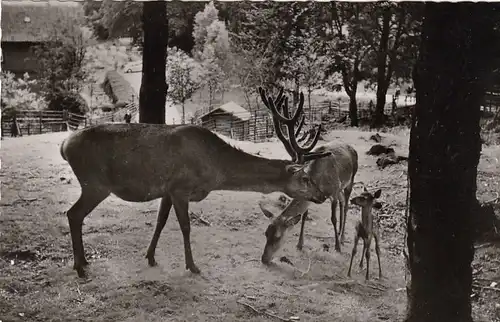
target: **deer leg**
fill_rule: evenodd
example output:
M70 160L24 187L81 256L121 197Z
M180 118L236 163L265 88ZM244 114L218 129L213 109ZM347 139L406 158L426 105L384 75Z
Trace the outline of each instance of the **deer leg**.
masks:
M343 197L344 203L343 220L343 224L342 239L344 239L343 237L344 235L345 227L349 205L349 200L353 187L353 182L351 182L344 190Z
M188 208L189 204L187 198L176 198L172 196L173 205L183 236L185 255L186 270L187 268L193 273L198 274L201 272L194 263L191 249L190 240L190 220L188 212Z
M379 241L379 237L377 232L374 233L375 247L378 262L379 272L379 279L383 278L382 277L382 274L380 258L380 252Z
M362 269L365 255L366 251L366 243L364 239L363 242L363 249L361 254L362 254L359 266L360 269Z
M357 248L360 236L358 227L356 227L356 231L354 241L354 243L351 256L350 263L347 276L350 277L351 277L351 271L353 260L356 254L357 250ZM365 255L363 254L363 252L361 256Z
M339 203L340 209L339 208L340 228L340 240L342 245L344 244L345 238L345 219L346 221L345 214L345 206L346 208L344 193L340 192L338 196Z
M370 247L371 241L370 243L370 238L367 238L366 243L366 249L365 253L367 269L366 270L366 275L365 279L368 280L369 280L369 276L370 262Z
M334 228L335 240L335 249L337 252L341 252L340 242L339 241L339 236L337 228L337 220L336 213L337 203L337 199L333 198L332 197L331 204L331 221Z
M161 201L158 212L157 222L153 236L147 251L146 257L148 261L149 266L155 266L158 264L155 260L155 250L157 246L158 241L162 231L167 221L171 207L172 207L172 201L170 196L166 196L161 199Z
M298 250L302 250L303 246L303 237L305 222L307 218L308 214L308 210L307 210L302 214L301 223L301 228L299 236L299 239L296 247Z
M86 260L84 250L82 238L82 227L85 217L100 203L109 196L109 192L105 192L97 190L83 189L80 197L77 201L67 212L68 219L72 241L72 245L74 257L74 264L73 268L77 271L78 276L81 278L85 277L84 266L88 265L88 261Z

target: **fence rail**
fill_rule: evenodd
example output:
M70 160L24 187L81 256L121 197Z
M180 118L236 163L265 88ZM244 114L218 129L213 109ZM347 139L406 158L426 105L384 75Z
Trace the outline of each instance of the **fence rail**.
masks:
M138 113L138 108L136 102L131 102L122 109L99 117L95 117L62 111L50 111L20 110L16 111L16 115L15 120L17 124L18 131L18 135L30 135L47 133L65 131L68 129L74 130L92 125L113 122L123 122L125 113L130 113L134 119ZM12 129L15 125L13 116L3 116L1 123L1 136L11 136L13 133Z
M248 112L237 113L215 112L208 114L209 110L198 111L193 118L192 123L200 125L214 131L238 140L261 142L275 136L274 127L272 118L267 108L261 107L258 109L250 112L250 118ZM306 120L306 124L304 131L323 123L327 120L336 119L347 117L349 113L348 104L340 104L337 102L325 102L308 108L304 107L304 113ZM368 110L368 105L358 104L358 118L370 118L372 111ZM391 112L386 106L385 113Z
M131 114L133 119L137 117L138 111L138 102L134 100L118 111L106 114L102 116L82 115L70 112L56 111L42 111L24 110L16 112L16 119L20 135L29 135L79 129L92 125L114 122L123 122L126 113ZM266 108L260 105L259 109L248 112L227 114L222 112L215 112L201 118L209 110L197 111L191 122L197 124L235 139L259 142L275 136L272 118ZM335 119L340 119L348 116L348 104L331 101L304 108L304 112L306 119L305 131L328 120ZM12 132L13 118L3 116L1 124L2 136L10 136ZM370 117L371 113L367 104L358 104L358 117L363 118ZM386 105L385 113L390 113L390 105Z

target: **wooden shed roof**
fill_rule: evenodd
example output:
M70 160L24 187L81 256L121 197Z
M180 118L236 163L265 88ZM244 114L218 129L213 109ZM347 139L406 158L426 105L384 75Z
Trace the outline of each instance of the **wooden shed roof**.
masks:
M79 3L71 2L55 2L21 1L4 1L1 2L1 14L2 42L37 42L44 41L48 39L52 30L60 30L59 24L62 24L69 19L73 22L78 17L83 17L83 11L82 7Z
M251 115L247 110L239 105L233 101L224 104L216 108L209 112L202 115L201 118L211 115L215 115L218 113L225 113L230 114L239 119L243 121L246 121L250 119Z

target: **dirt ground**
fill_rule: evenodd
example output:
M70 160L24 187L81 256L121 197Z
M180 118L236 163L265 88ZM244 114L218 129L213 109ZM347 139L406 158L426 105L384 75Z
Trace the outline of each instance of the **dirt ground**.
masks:
M371 132L347 131L332 131L324 138L353 144L360 156L360 168L355 181L362 182L369 188L382 188L383 209L379 211L382 228L382 266L384 278L378 281L375 255L372 251L371 271L373 280L365 283L364 272L355 267L352 280L346 277L352 244L354 223L359 217L359 210L351 206L347 221L346 241L341 254L325 249L324 244L333 246L333 231L330 221L330 203L310 207L311 221L307 222L304 252L295 250L299 229L298 225L281 251L296 267L275 260L275 265L266 268L259 261L265 242L264 231L270 221L261 214L258 203L261 199L276 200L280 194L263 195L256 193L228 192L212 192L205 201L190 204L190 210L210 222L210 227L193 220L191 237L195 261L202 272L200 277L185 271L182 236L175 216L171 215L160 239L156 254L157 267L149 267L144 256L154 229L158 201L143 203L129 203L112 196L99 205L87 218L83 230L84 245L90 262L88 279L79 279L72 268L73 260L68 224L65 213L78 198L80 187L69 166L59 155L59 145L69 133L58 133L2 140L0 243L0 321L10 321L256 321L401 321L405 315L406 301L403 249L406 188L406 162L379 170L375 164L376 158L365 154L373 143L367 140ZM493 244L478 245L475 266L476 282L489 288L480 287L474 295L474 313L476 321L498 321L499 291L491 281L500 280L498 269L499 255ZM482 201L492 200L499 191L500 151L498 147L483 148L478 187L478 198ZM235 143L247 151L269 157L288 157L279 142L254 143ZM408 131L394 135L383 133L385 144L392 144L397 154L406 155L408 150ZM362 184L357 184L352 195L360 193Z

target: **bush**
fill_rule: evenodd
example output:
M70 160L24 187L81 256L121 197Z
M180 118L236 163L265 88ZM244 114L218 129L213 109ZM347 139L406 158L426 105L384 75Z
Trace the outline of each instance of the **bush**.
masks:
M48 109L58 111L68 110L70 112L78 114L84 114L87 110L87 104L79 94L72 92L59 92L50 97L48 104Z
M23 75L23 78L16 78L13 73L3 71L0 75L1 89L1 100L2 114L5 116L13 114L18 110L37 110L42 109L46 106L43 98L31 89L36 85L36 81L31 79L27 73Z
M118 107L123 107L129 103L134 101L136 94L129 82L124 79L122 75L117 72L113 70L107 72L105 78L103 85L104 90L108 96L112 99L113 103Z

